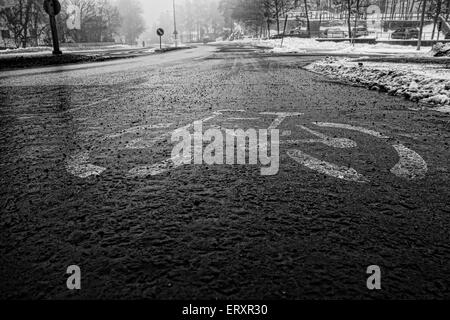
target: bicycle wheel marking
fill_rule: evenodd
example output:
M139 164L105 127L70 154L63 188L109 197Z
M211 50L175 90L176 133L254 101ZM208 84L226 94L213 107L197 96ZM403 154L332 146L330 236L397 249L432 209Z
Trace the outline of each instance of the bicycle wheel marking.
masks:
M426 175L428 168L427 163L419 154L412 150L401 144L394 144L392 146L399 156L399 160L395 166L389 171L401 179L412 180L423 179ZM288 151L288 155L294 160L311 169L346 181L363 182L368 182L368 180L358 173L352 168L342 167L319 160L311 156L305 154L301 151L293 149ZM315 122L314 124L320 127L342 129L350 130L360 132L378 138L387 140L389 137L379 132L361 127L354 126L346 124ZM339 146L339 144L333 145L330 139L323 139L319 140L305 140L289 141L292 143L308 143L319 142L336 148L347 147L351 147L350 144L346 146L350 140ZM322 134L317 134L313 131L303 126L299 126L310 133L320 136Z
M301 129L308 132L311 134L316 136L320 138L320 139L298 140L299 142L308 143L321 143L331 147L344 149L357 147L357 143L352 140L345 138L335 138L329 137L324 134L314 131L304 126L299 125L298 127L303 128Z
M391 173L399 177L410 180L423 179L425 176L428 170L427 164L421 156L414 151L408 148L401 144L392 145L399 155L400 159L398 163L391 169Z
M379 138L384 139L390 139L390 137L384 135L376 131L360 127L344 124L330 123L318 122L314 122L314 124L320 127L331 128L344 129L349 130L356 131Z
M367 183L368 179L351 167L341 166L318 159L300 150L292 149L287 152L290 158L310 169L342 180L360 183ZM398 155L399 161L389 172L400 178L411 180L424 179L428 170L427 163L420 155L402 144L393 144L392 146ZM88 177L101 175L106 169L89 163L89 152L83 151L66 160L66 170L71 174L83 179ZM185 159L181 156L172 157L151 165L137 167L130 170L128 176L138 177L153 176L161 174L183 165L191 162L192 159ZM317 137L317 139L310 139L281 141L282 144L302 144L321 143L329 147L345 149L358 147L352 139L331 137L302 125L297 125L303 130ZM318 127L350 130L369 135L380 139L389 140L390 137L376 131L356 126L345 124L321 122L312 123ZM170 138L172 131L150 138L137 138L126 144L125 149L145 149L154 147L158 143L163 142ZM137 133L145 130L169 128L174 125L172 123L138 126L104 136L102 140L118 138L124 135ZM277 129L287 118L304 115L301 113L277 112L265 112L260 115L271 115L276 116L268 128ZM243 110L221 110L215 112L210 116L197 121L207 122L227 112L246 112ZM195 123L191 123L175 130L189 130ZM225 131L230 131L219 125L211 125ZM286 136L290 135L291 131L286 131ZM237 117L232 119L250 119ZM237 146L241 147L248 149L246 146Z

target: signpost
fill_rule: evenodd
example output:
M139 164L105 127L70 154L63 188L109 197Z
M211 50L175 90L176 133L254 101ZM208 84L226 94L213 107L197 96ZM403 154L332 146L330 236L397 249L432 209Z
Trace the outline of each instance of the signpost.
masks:
M56 55L61 55L62 53L59 47L59 42L57 30L56 19L55 17L60 13L61 9L61 5L58 0L45 0L44 3L44 8L45 12L49 15L53 44L53 49L54 47L53 54Z
M164 34L164 30L162 28L158 28L157 30L157 34L160 38L160 49L162 49L162 37Z

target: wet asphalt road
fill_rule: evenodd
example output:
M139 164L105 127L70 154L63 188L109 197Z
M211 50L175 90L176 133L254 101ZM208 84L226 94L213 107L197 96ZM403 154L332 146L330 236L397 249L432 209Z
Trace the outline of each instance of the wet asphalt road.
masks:
M202 47L155 56L101 63L5 72L0 75L0 193L0 298L62 299L81 298L217 299L420 298L450 298L450 219L449 114L412 110L418 105L400 98L335 82L301 68L319 57L271 56L246 47ZM167 133L224 109L223 113L205 123L205 127L267 128L275 118L262 112L296 112L304 115L288 117L280 124L281 140L303 140L315 137L299 125L332 137L352 139L359 146L351 149L337 149L321 143L282 143L280 147L280 172L274 176L261 176L258 166L206 165L185 165L154 176L134 175L132 170L163 161L169 157L173 146ZM307 168L288 156L289 150L300 150L318 159L353 168L368 179L365 183L341 180ZM397 142L421 155L427 166L426 176L417 179L400 178L390 172L400 158L392 146ZM82 271L82 290L74 293L66 289L66 267L79 264ZM392 138L387 140L350 130L316 127L315 121L351 125L373 130ZM382 290L374 292L366 289L366 267L378 264L382 269ZM90 169L102 168L100 175L82 176Z

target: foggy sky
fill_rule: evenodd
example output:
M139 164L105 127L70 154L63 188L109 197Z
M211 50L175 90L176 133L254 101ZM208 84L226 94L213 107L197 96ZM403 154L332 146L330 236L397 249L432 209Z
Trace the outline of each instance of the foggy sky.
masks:
M168 10L172 10L173 6L172 4L172 0L139 0L141 3L144 10L144 18L146 21L148 28L152 27L153 24L157 22L158 18L160 15L160 13Z

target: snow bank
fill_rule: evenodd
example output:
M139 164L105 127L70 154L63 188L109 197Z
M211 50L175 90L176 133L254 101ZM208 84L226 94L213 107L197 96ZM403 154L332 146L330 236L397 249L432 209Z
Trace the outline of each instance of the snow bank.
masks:
M442 44L444 43L438 43L432 47L432 54L435 58L436 57L450 56L450 43Z
M307 66L308 70L324 74L330 77L348 81L354 84L363 85L373 90L383 91L393 95L403 96L411 100L441 106L450 106L450 72L441 66L433 65L411 64L358 62L357 60L329 58L319 61ZM442 110L448 110L447 107Z

